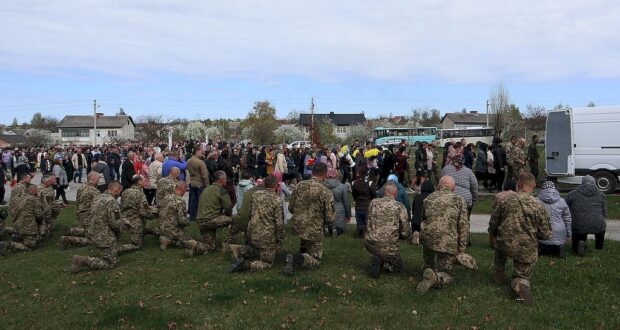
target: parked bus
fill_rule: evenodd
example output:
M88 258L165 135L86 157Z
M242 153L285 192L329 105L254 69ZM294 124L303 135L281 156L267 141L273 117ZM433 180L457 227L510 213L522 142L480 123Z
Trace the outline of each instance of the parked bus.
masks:
M563 183L580 184L583 176L590 175L595 178L598 189L606 193L613 193L620 182L620 140L616 136L620 128L620 106L610 106L608 107L569 108L549 112L547 117L545 143L546 168L547 176L552 177Z
M472 143L477 144L478 142L482 142L487 144L491 144L494 136L495 136L495 130L492 128L467 128L465 129L443 129L439 131L438 141L440 141L440 145L443 146L448 142L460 142L461 139L465 138L467 141L467 143Z
M437 138L437 128L435 127L400 128L386 128L381 127L373 129L374 143L377 145L394 145L398 144L403 140L408 141L410 145L415 145L424 142L431 142Z

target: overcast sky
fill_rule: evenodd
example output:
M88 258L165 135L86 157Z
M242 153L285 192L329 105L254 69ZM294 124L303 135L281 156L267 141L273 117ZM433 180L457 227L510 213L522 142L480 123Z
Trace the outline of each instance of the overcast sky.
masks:
M599 105L620 104L620 6L617 1L485 1L180 1L2 0L0 4L0 123L10 123L14 117L26 122L37 111L60 118L66 114L91 114L93 99L97 99L103 113L114 114L121 106L134 117L154 113L170 117L201 118L244 118L255 100L269 99L282 117L292 110L307 110L313 96L319 112L365 112L368 116L410 114L412 108L439 108L443 114L465 108L484 111L489 92L500 81L509 89L512 102L524 109L528 103L550 107L559 103L582 106L592 101Z

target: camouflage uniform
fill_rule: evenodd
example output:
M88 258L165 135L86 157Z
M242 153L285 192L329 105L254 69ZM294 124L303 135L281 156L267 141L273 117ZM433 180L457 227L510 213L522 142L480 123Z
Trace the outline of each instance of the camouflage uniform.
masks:
M250 220L247 227L247 245L242 246L239 255L246 260L243 266L244 269L255 271L272 268L277 249L282 243L285 237L283 207L281 198L271 190L260 190L253 194L251 202Z
M152 234L159 238L159 232L145 227L146 219L152 219L154 216L154 212L148 204L146 197L141 187L137 185L132 185L131 187L123 191L121 198L121 214L124 222L128 228L130 235L130 243L119 246L118 251L119 254L130 252L140 249L143 243L144 234Z
M87 238L96 246L101 257L100 258L90 257L85 257L82 265L92 269L107 269L114 268L117 262L117 250L116 245L121 232L122 221L119 206L115 198L108 191L94 197L91 213L93 220L92 224L87 233Z
M386 196L371 201L368 209L367 224L367 229L365 233L364 240L365 246L368 251L379 258L383 264L381 267L389 272L400 272L403 266L398 243L399 235L404 238L409 237L411 230L406 209L402 204L390 197Z
M43 218L39 226L39 231L41 236L47 236L51 231L54 225L55 221L57 217L60 212L60 205L55 202L55 192L52 186L45 187L44 185L41 185L39 189L39 197L41 201L45 207L50 209L52 211L44 218Z
M176 185L178 184L179 180L170 176L165 176L167 177L162 178L157 182L156 195L156 202L158 207L163 207L163 202L168 195L174 194L174 190L176 189Z
M23 196L27 194L27 189L30 184L27 183L23 181L21 181L13 187L11 191L11 195L9 203L10 210L13 215L16 213L16 207L17 201L19 201Z
M423 246L423 255L425 267L433 270L437 276L437 280L434 286L441 287L449 284L453 282L452 272L453 266L457 254L464 253L468 239L469 231L469 221L467 209L467 205L464 199L452 191L448 187L445 187L433 193L426 198L423 203L423 209L420 238L420 241Z
M201 235L202 241L206 247L208 253L216 250L216 233L217 229L229 226L232 222L232 203L228 191L224 188L217 184L213 184L204 189L200 196L198 204L198 209L196 219Z
M78 190L76 199L77 203L76 217L77 221L77 226L67 228L67 236L61 236L61 243L63 246L72 245L82 246L90 244L89 240L86 236L88 230L92 224L91 209L92 211L93 200L101 193L94 185L86 184Z
M322 243L324 236L323 226L333 223L335 216L335 211L333 195L329 189L316 179L313 178L299 183L289 199L289 210L293 215L291 222L293 233L300 237L300 247L299 251L303 258L302 267L309 269L317 268L320 264L322 256Z
M511 286L514 290L519 283L530 289L529 279L532 269L538 258L538 240L545 240L551 238L551 231L549 215L543 205L535 198L527 193L521 192L509 195L494 209L490 219L488 231L490 235L496 237L495 252L495 272L503 272L509 256L514 260L514 270Z
M527 157L521 147L517 145L513 145L512 143L508 143L506 147L506 157L508 168L507 179L509 180L518 181L519 174L523 173Z
M50 214L50 209L45 206L38 197L27 194L16 200L13 206L14 208L13 221L15 229L19 235L21 242L10 242L10 248L17 252L28 251L35 248L40 239L39 224L42 220Z
M186 216L186 203L182 196L175 194L166 196L163 202L160 214L160 235L171 241L176 247L187 248L191 248L193 244L198 245L196 250L203 253L207 250L202 244L197 242L182 229L190 224L190 223Z
M536 144L532 143L528 148L527 158L528 160L528 166L529 164L531 174L536 178L536 181L538 179L539 171L538 165L539 161L539 152L537 147Z

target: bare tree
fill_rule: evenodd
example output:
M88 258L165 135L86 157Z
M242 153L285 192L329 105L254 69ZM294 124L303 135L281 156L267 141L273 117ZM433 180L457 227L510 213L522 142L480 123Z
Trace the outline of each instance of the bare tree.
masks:
M595 103L592 101L590 101L587 105L587 107L596 107Z
M507 114L510 110L509 101L509 94L503 83L499 83L495 89L491 90L489 97L489 113L493 115L492 118L493 120L492 125L495 130L497 135L500 136L503 131L505 127L505 122Z
M540 106L527 105L527 112L524 118L524 123L526 128L531 131L540 132L545 130L546 124L547 115L547 111L544 107Z
M165 131L166 127L166 123L161 115L143 115L137 118L137 125L141 134L141 140L152 142L155 141L160 141L168 139Z

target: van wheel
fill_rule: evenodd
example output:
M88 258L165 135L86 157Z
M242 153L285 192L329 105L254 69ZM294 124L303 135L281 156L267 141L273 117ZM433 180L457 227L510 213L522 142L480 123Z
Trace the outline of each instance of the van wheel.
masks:
M599 190L606 194L614 193L616 187L617 179L612 173L605 171L594 172L593 176L596 181L596 185Z

